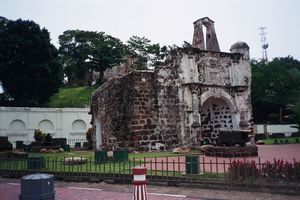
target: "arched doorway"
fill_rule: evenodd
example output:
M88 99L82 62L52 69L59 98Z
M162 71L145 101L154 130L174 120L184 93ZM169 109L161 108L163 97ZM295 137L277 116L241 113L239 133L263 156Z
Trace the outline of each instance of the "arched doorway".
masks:
M206 137L210 138L212 142L215 142L217 137L218 137L219 131L221 129L234 129L235 125L232 107L229 102L227 102L223 99L222 98L210 97L205 101L199 109L200 110L201 120L201 128L202 138Z

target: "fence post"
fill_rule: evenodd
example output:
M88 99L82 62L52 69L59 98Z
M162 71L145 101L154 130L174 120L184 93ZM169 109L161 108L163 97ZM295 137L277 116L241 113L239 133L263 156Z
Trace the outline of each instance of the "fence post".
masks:
M298 172L297 174L297 169L298 165L296 163L295 156L293 160L294 168L294 178L296 182L298 182L297 180L298 178L297 176Z
M147 168L145 167L134 167L132 168L133 180L133 200L148 200L147 190L146 185L146 180Z

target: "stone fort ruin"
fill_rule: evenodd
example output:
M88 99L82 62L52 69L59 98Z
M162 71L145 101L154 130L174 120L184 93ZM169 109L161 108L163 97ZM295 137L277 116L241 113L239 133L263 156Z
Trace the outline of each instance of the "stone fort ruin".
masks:
M230 53L220 52L213 21L207 17L194 21L194 33L192 47L173 49L167 57L163 65L155 68L153 71L147 70L142 71L132 70L122 76L112 78L102 85L93 93L91 106L92 122L96 129L96 148L112 149L117 148L126 148L140 151L165 150L183 145L198 146L203 138L209 138L212 143L216 143L220 130L250 130L252 125L252 112L250 92L251 78L251 71L248 45L243 42L237 42L231 46ZM206 28L206 36L204 37L203 28Z

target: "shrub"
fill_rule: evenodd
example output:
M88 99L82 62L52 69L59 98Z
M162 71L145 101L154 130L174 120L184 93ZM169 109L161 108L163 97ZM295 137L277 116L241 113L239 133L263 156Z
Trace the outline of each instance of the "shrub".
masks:
M64 147L67 145L67 139L65 138L52 138L53 146L57 146Z
M31 145L32 147L37 146L41 146L43 144L39 141L35 141L31 142Z
M35 141L40 142L42 142L44 137L45 137L45 135L47 134L43 133L43 131L39 129L35 129L34 132L34 137Z
M291 137L300 137L300 132L295 132L293 133L292 133Z
M283 160L274 160L274 163L272 163L268 161L262 165L262 172L261 172L264 177L271 179L283 179L281 180L287 179L291 179L295 178L295 168L292 163L286 162L288 161L284 162Z
M295 177L298 181L300 178L300 162L296 162L294 168L295 166L295 173L296 177Z
M255 141L262 140L268 139L267 138L265 134L256 134L255 137Z
M274 133L271 135L269 135L269 138L273 139L274 138L284 138L285 136L285 134L283 133Z
M86 133L86 138L88 142L87 146L89 150L90 149L93 149L93 140L95 136L95 130L92 126L92 128L89 128Z
M259 170L258 170L254 161L249 162L233 161L230 165L228 171L228 175L230 179L238 180L251 179L256 179L259 175Z

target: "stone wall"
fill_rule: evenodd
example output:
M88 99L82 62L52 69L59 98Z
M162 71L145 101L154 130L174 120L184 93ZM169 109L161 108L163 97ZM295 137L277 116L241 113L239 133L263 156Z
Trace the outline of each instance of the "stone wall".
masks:
M92 71L85 72L85 73L80 80L77 75L76 73L72 73L68 74L67 79L66 85L77 86L87 86L96 83L97 80L99 79L100 73L96 71L92 70Z
M97 126L97 124L101 125L101 132L104 132L106 134L101 134L101 143L97 143L97 145L101 145L104 147L108 147L113 148L116 146L122 147L126 145L125 142L130 140L130 135L128 135L129 129L128 124L132 116L133 111L132 94L133 90L131 81L132 81L129 77L125 77L121 79L115 78L111 79L104 84L93 93L92 98L92 103L91 108L93 119L92 117L93 124ZM94 120L99 120L99 123L98 123ZM98 130L96 126L96 135Z
M154 80L154 73L151 71L133 71L125 76L111 79L93 93L93 103L91 108L94 124L96 124L96 120L99 120L99 124L101 124L101 130L102 144L100 144L102 148L110 149L123 148L130 148L141 151L157 150L157 144L161 143L162 139L159 133L157 110L157 97Z
M161 139L159 135L158 125L157 110L157 97L154 80L154 75L152 71L134 71L130 75L133 81L133 105L133 109L132 118L129 125L129 129L131 133L131 142L130 146L137 150L142 151L147 151L156 149L156 143Z
M165 65L161 67L157 67L155 71L155 85L157 93L158 111L159 122L160 138L162 138L162 148L167 149L171 149L181 145L183 140L182 139L181 131L182 127L182 114L183 110L181 106L180 98L179 93L180 93L179 76L179 70L180 60L176 60L171 58Z
M125 75L129 73L133 70L133 59L129 58L126 58L124 62L119 65L115 66L111 68L107 68L104 73L104 77L103 78L105 81L110 79L113 78L123 77Z

